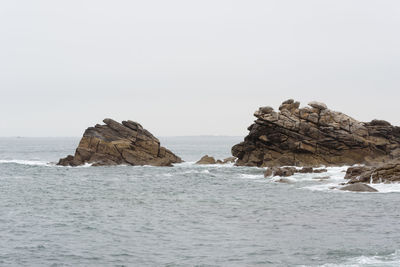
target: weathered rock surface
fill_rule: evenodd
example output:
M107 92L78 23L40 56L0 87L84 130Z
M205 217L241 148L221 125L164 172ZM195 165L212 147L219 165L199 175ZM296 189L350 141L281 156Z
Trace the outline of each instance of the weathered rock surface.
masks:
M86 129L76 151L74 156L70 155L59 160L58 165L69 166L75 166L82 165L86 163L93 163L93 166L112 165L126 164L127 165L142 165L165 166L170 166L174 163L179 163L183 161L169 150L160 145L160 141L138 123L129 120L119 123L111 119L104 119L105 126L97 124L95 127L90 127Z
M206 155L204 156L200 159L200 160L195 163L197 164L215 164L217 163L214 157L213 157Z
M236 159L235 157L229 157L223 160L217 160L213 157L206 155L200 159L200 160L195 163L198 164L222 164L233 163L237 160Z
M357 183L359 184L355 184L347 185L343 187L339 188L339 190L347 191L360 192L379 192L376 189L368 185L361 183Z
M359 166L349 167L346 172L345 179L350 179L348 183L350 184L361 183L389 183L400 182L400 159L389 162L381 164L374 166Z
M302 169L298 169L295 167L288 166L284 167L269 167L264 173L264 177L278 176L282 177L286 177L294 175L296 173L320 173L327 172L327 169L314 169L311 167L303 167Z
M233 146L232 155L238 158L236 164L242 166L257 166L261 167L280 166L327 166L350 165L361 163L367 163L384 162L400 156L400 127L393 126L386 121L374 120L368 123L360 122L340 112L330 110L325 104L317 102L309 103L310 107L299 108L300 104L289 98L279 108L279 112L275 112L271 107L262 107L253 115L258 119L248 128L250 132L242 143Z

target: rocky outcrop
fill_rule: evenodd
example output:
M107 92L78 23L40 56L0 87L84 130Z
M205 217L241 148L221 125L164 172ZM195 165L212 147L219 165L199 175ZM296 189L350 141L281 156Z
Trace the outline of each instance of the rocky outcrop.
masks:
M396 182L396 183L400 182L400 160L395 160L390 162L381 164L374 166L359 166L349 167L346 172L345 179L349 179L349 184L362 183L392 183Z
M160 141L138 123L129 120L119 123L111 119L104 119L105 126L97 124L95 127L90 127L86 129L76 151L74 156L70 155L60 160L57 165L70 166L75 166L82 165L86 163L91 163L95 166L108 165L117 165L121 164L132 165L170 166L174 163L179 163L183 161L169 150L160 145Z
M198 161L195 163L200 165L207 164L215 164L217 163L214 157L211 157L207 155L204 156Z
M264 173L264 177L278 176L282 177L286 177L291 176L297 173L320 173L327 172L327 169L314 169L311 167L304 167L300 169L299 169L295 167L291 167L285 166L287 167L269 167Z
M277 113L270 107L262 107L253 114L258 119L248 128L250 132L243 142L234 146L232 150L232 155L238 158L236 164L240 166L257 166L261 167L278 166L326 166L351 165L362 163L384 162L400 156L400 127L393 126L386 121L374 120L368 123L360 122L342 113L331 110L323 103L315 102L309 103L309 107L300 108L300 103L291 99L282 103Z
M200 165L205 164L222 164L233 163L237 160L236 159L235 157L229 157L223 160L217 160L213 157L206 155L200 159L200 160L195 163Z
M344 191L361 192L379 192L376 189L368 185L361 183L357 184L355 184L347 185L343 187L342 187L338 189Z

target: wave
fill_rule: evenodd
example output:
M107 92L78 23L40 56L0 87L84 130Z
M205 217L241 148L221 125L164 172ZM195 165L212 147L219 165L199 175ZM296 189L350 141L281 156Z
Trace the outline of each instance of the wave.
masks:
M53 162L44 161L34 160L27 160L13 159L11 160L0 160L0 164L14 164L32 166L37 166L56 167L60 167L79 168L83 168L92 166L92 164L87 163L83 165L74 167L68 166L60 166Z
M50 163L45 161L29 160L21 160L15 159L13 160L0 160L0 164L18 164L22 165L37 166L53 166L54 164L55 163Z
M241 174L240 177L246 179L264 179L264 175L263 174L259 175L261 174Z

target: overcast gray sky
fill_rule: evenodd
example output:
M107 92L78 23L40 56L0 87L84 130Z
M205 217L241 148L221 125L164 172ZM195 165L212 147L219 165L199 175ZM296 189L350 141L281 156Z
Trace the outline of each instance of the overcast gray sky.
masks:
M245 135L254 118L252 114L260 106L270 105L276 108L286 98L294 98L304 105L311 100L323 101L332 109L344 112L357 119L366 121L376 118L385 119L400 126L400 1L372 0L291 0L262 1L208 0L195 1L157 0L134 1L70 0L61 1L2 0L0 6L0 136L81 136L85 128L100 122L107 116L118 120L131 119L139 122L157 136L184 135Z

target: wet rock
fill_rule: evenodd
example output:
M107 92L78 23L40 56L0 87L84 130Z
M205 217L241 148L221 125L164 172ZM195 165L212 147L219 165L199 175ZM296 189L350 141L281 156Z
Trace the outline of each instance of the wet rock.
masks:
M297 172L301 173L313 173L313 168L311 167L304 167Z
M345 179L350 179L349 184L362 183L396 183L400 182L400 159L398 159L385 163L378 164L375 166L361 166L349 167L345 175Z
M206 155L200 159L200 160L195 163L198 164L222 164L233 163L237 160L236 159L235 157L229 157L223 160L218 159L217 161L214 157L213 157Z
M297 171L296 168L292 167L281 167L283 168L279 168L274 172L274 176L277 176L286 177L294 175Z
M294 182L292 180L285 178L281 178L275 181L276 182L289 184L291 184Z
M217 163L214 157L211 157L207 155L203 156L200 160L195 163L197 164L215 164Z
M314 169L311 167L303 167L302 169L298 169L295 167L268 167L264 174L264 177L276 176L280 176L285 177L294 175L296 173L322 173L327 172L327 169Z
M368 185L361 183L356 183L358 184L354 184L348 185L340 188L338 189L344 191L361 192L379 192L376 189Z
M104 125L97 125L86 129L75 152L75 156L70 155L59 160L58 165L67 166L77 166L90 163L94 166L103 166L124 164L125 165L142 165L165 166L170 166L174 163L179 163L183 161L169 150L161 146L159 140L155 137L138 123L131 121L123 121L122 124L110 119L103 119Z
M225 158L222 163L224 164L229 163L235 163L236 159L236 157L227 157L229 158Z
M400 127L394 126L385 121L375 120L368 123L360 122L345 114L328 109L325 104L317 102L310 102L309 107L300 108L298 102L290 99L282 103L277 113L270 107L261 108L253 114L257 119L249 128L249 133L242 142L232 147L232 155L238 158L235 165L242 166L256 166L261 167L284 166L302 166L307 167L351 165L358 164L367 164L374 165L378 162L384 162L400 156Z
M323 173L327 172L327 169L315 169L314 168L313 173Z

